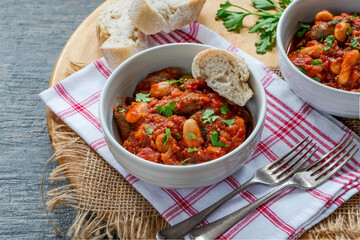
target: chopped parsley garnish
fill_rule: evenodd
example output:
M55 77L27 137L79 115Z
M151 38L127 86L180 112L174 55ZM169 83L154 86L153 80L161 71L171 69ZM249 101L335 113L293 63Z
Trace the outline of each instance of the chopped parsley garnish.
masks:
M214 116L213 113L214 115L214 111L212 110L206 110L203 114L202 118L206 120L203 121L203 123L205 123L209 122L214 121L218 118L220 117L218 116Z
M321 30L322 31L322 35L320 40L317 42L323 43L324 41L324 32L325 31Z
M350 44L353 48L358 49L360 50L360 48L358 46L359 42L359 38L357 37L355 37L351 39L351 43Z
M192 78L194 78L192 73L190 72L186 74L188 75Z
M301 48L296 51L299 52L306 47L299 47Z
M316 80L314 81L320 82L322 80L320 78L316 77L312 79Z
M193 133L188 133L187 131L186 136L191 140L196 139L196 135Z
M118 109L119 113L120 113L125 111L126 110L120 107Z
M235 119L230 119L228 120L222 120L223 122L229 125L232 125L235 121Z
M353 16L355 18L359 16L355 13Z
M332 35L331 35L327 37L324 42L327 43L328 43L328 45L324 47L323 46L323 50L327 51L328 50L333 46L333 42L335 39L336 38Z
M346 34L348 37L351 33L351 32L350 28L346 28Z
M171 133L170 129L166 128L165 136L164 137L162 141L164 146L165 146L168 141L171 134Z
M187 162L187 161L191 159L189 158L187 158L181 162L183 164Z
M298 67L297 67L302 73L306 75L307 73L304 67L302 66Z
M351 19L351 17L348 17L347 20L350 21Z
M150 102L152 98L149 98L150 94L150 93L147 94L139 93L137 94L136 95L136 102Z
M334 24L332 25L336 25L342 21L342 19L334 19L336 20L332 20L330 21Z
M219 140L219 136L217 131L214 131L212 135L210 135L210 138L213 146L221 147L225 147L224 146L226 147L229 146L224 143L220 141Z
M145 125L145 130L147 135L150 136L152 134L154 130L150 128L147 127L149 126Z
M315 66L319 65L323 65L322 61L319 59L315 59L317 60L311 60L310 63Z
M195 147L190 148L192 147L188 148L188 152L192 152L197 151L199 150Z
M358 92L360 92L360 89L358 89Z
M157 106L157 111L159 114L163 114L167 117L171 117L173 113L172 112L175 108L175 102L173 101L171 102L166 106L167 105L163 106Z
M223 105L221 108L220 106L220 110L222 114L226 114L229 109L229 108L228 104Z
M302 27L300 28L302 29L298 31L296 35L299 38L303 37L303 36L311 26L312 25L301 22L298 22L298 26Z
M180 138L182 138L181 134L177 133L175 135Z
M170 85L174 83L184 83L182 82L186 79L183 78L181 78L177 80L166 80L168 81Z

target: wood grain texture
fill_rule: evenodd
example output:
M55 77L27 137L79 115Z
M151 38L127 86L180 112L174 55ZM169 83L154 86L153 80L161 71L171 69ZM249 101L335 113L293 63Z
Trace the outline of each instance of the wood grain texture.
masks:
M104 1L100 0L65 0L59 1L37 0L0 0L0 125L0 239L52 239L56 237L55 232L45 216L40 193L40 184L43 167L47 160L53 153L49 140L46 121L46 108L37 95L42 91L47 89L53 68L61 50L78 25L98 6ZM76 215L75 211L69 208L63 208L56 210L51 216L55 223L65 233ZM54 186L50 186L49 182L45 182L44 190L63 185L59 183ZM53 169L58 163L53 162L47 168Z

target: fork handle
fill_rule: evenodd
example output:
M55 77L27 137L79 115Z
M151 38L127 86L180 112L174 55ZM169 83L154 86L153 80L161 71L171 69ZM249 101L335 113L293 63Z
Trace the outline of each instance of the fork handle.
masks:
M274 190L262 197L240 209L224 217L202 227L195 229L190 232L190 239L195 240L215 239L218 237L235 224L246 216L256 208L263 203L268 200L281 191L295 185L291 181L287 181Z
M239 187L234 190L230 193L216 202L200 212L183 221L178 223L175 225L162 230L156 234L157 239L180 239L184 236L199 224L210 214L214 211L224 203L237 194L241 192L250 186L257 183L257 182L253 180L249 180Z

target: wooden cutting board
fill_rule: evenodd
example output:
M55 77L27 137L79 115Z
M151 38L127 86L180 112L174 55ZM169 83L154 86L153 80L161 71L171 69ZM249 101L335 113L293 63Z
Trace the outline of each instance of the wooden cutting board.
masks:
M72 68L72 63L82 63L83 65L87 65L96 60L102 57L102 55L96 35L96 26L97 18L102 9L109 3L105 2L91 13L76 30L65 45L54 68L49 87L54 85L67 77L70 69ZM258 35L248 33L249 27L256 21L256 17L250 16L246 17L244 21L244 28L238 33L228 32L224 26L222 21L215 21L216 12L219 8L219 4L226 1L212 0L207 0L197 20L202 24L211 29L237 47L258 59L268 66L277 66L277 58L275 49L270 53L263 55L256 54L256 50L254 43L260 39ZM63 123L57 116L48 109L47 110L47 116L48 130L52 144L53 144L52 137L54 134L54 129L58 126ZM234 4L240 5L250 10L254 10L254 9L250 0L232 0L233 5ZM73 160L69 158L64 159L58 159L58 162L60 165ZM76 179L69 177L67 178L71 184L76 183Z

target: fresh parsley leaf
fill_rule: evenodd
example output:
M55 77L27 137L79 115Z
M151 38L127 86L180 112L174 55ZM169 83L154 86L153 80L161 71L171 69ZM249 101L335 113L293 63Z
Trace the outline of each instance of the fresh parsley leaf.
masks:
M181 78L177 80L166 80L168 81L170 85L174 83L184 83L182 82L186 79L183 78Z
M256 9L263 10L275 9L276 6L275 5L273 1L269 0L252 0L253 4Z
M188 75L192 78L194 78L193 74L190 72L186 74Z
M315 66L322 65L323 65L322 61L319 59L315 59L317 60L311 60L310 63Z
M228 1L227 0L224 4L220 4L220 8L217 12L216 16L216 20L220 18L222 18L228 15L227 9L233 5Z
M213 113L214 115L214 111L212 110L208 110L210 109L206 110L203 114L202 118L204 119L203 123L205 123L209 122L214 121L218 118L220 117L218 116L214 116Z
M145 125L145 130L147 135L150 136L152 134L154 130L150 128L147 127L149 126Z
M360 92L360 89L358 89L358 92Z
M181 134L177 133L175 134L178 138L182 138Z
M187 162L187 161L191 159L189 158L187 158L181 162L183 164Z
M328 44L324 47L323 46L323 50L327 51L328 50L333 46L333 42L335 39L336 38L332 35L329 36L323 41Z
M221 108L220 106L220 110L222 114L226 114L229 109L229 108L228 104L223 105Z
M186 136L191 140L196 139L196 135L193 133L186 132Z
M125 109L124 109L120 107L118 108L119 112L120 113L125 111Z
M290 0L279 0L279 4L282 8L286 8L289 4L290 5L292 1Z
M359 16L355 13L353 16L355 18Z
M321 35L322 33L321 37L318 41L318 42L323 43L324 41L324 32L325 31L321 30Z
M222 147L227 146L229 145L227 145L222 142L218 140L219 136L217 131L214 131L212 135L210 135L210 138L213 146Z
M298 67L297 67L302 73L306 75L307 73L304 67L302 66Z
M333 20L330 21L334 24L332 25L336 25L342 21L342 19L335 19Z
M256 47L257 45L256 52L259 54L265 54L267 50L272 50L273 46L271 43L271 38L270 36L266 36L266 37L261 40L260 40L256 42L255 43Z
M168 141L171 134L171 133L170 129L166 128L165 133L165 135L162 141L164 146L165 146Z
M346 28L346 34L348 37L351 33L351 29L350 28Z
M145 102L150 102L152 98L149 98L150 94L150 93L147 94L139 93L137 94L136 95L136 102L142 102L140 101Z
M312 79L316 80L314 81L320 82L322 80L320 78L316 77Z
M195 147L190 148L192 147L188 148L188 152L192 152L197 151L199 150Z
M350 21L351 19L351 17L348 17L347 20Z
M222 120L223 122L229 125L232 125L235 121L235 119L230 119L228 120Z
M296 36L299 38L303 37L303 36L311 26L311 25L306 23L300 22L298 22L298 26L299 26L302 28L298 31Z
M353 48L358 49L360 50L360 48L358 46L359 42L359 38L358 37L354 37L351 39L351 43L350 44Z
M157 110L158 114L163 114L167 117L170 117L174 114L172 113L175 108L175 102L173 101L171 102L166 106L167 105L163 106L157 106Z
M296 51L299 52L306 47L299 47L301 48Z
M243 19L250 14L242 12L228 12L228 14L223 18L224 24L228 31L238 31L242 29L243 23Z

